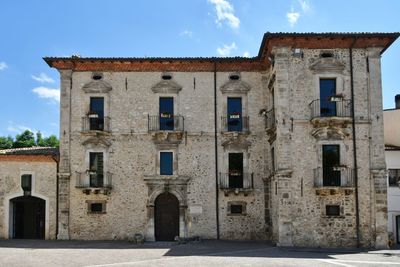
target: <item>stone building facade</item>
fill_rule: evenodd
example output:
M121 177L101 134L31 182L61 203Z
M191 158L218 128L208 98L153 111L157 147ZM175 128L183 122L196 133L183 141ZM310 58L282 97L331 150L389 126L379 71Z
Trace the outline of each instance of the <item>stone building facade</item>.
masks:
M16 238L56 239L57 225L57 171L58 149L52 148L34 147L30 148L8 149L0 150L0 238L10 239Z
M251 58L45 58L46 62L61 73L61 113L59 183L59 212L58 239L131 239L138 233L148 240L167 240L197 236L213 239L267 239L283 246L343 246L385 247L387 243L387 213L382 111L380 56L399 34L314 34L265 33L258 56Z

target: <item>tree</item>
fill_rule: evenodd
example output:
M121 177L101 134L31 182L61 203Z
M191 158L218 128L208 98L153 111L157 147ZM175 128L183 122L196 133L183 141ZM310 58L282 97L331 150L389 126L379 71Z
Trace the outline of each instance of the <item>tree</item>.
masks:
M36 145L35 139L34 137L34 133L28 130L26 130L21 134L16 135L15 142L13 143L13 147L16 148L28 147L32 147Z
M13 139L11 136L5 137L0 136L0 149L8 149L13 147L14 140Z
M36 134L36 146L46 146L45 141L42 136L41 132L39 130Z
M58 138L54 135L52 135L48 137L43 139L43 142L44 146L51 147L59 147L59 142Z

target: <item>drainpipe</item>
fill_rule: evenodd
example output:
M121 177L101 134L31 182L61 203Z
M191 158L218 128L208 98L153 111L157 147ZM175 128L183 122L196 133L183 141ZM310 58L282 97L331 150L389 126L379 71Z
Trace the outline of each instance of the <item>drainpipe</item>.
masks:
M218 62L214 61L214 130L215 150L215 175L216 195L216 222L217 236L217 240L221 239L220 238L219 219L219 198L218 177L218 152L217 121L217 70L217 63Z
M52 156L52 158L56 164L56 234L55 238L57 239L58 235L58 228L59 214L58 216L59 208L59 198L58 200L59 194L59 179L58 175L59 171L59 158L56 156Z
M356 220L356 229L357 247L360 247L360 233L359 210L359 203L358 180L358 175L357 152L356 134L355 121L355 105L354 88L353 65L353 47L357 39L358 38L354 38L354 40L349 50L350 62L350 69L351 89L351 93L352 103L351 107L352 115L352 124L353 146L353 151L354 171L355 193L355 198Z

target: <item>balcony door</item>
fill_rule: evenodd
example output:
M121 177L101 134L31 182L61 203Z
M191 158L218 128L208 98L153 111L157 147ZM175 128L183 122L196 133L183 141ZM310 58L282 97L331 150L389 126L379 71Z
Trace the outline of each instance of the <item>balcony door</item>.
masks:
M336 116L336 102L330 101L331 96L336 94L336 79L320 79L320 116L323 117L327 117Z
M238 98L234 97L236 98L228 98L227 107L227 117L228 131L242 131L242 98Z
M243 188L243 153L229 153L229 188Z
M336 169L340 164L340 146L338 145L323 145L323 186L340 186L341 184L341 174L340 170Z
M159 100L159 114L160 130L174 130L174 101L172 97L161 97Z
M89 171L90 183L90 187L94 187L96 188L103 187L103 179L104 175L103 170L103 153L101 152L90 152L89 157L90 155L90 167Z
M104 98L102 97L91 97L90 100L90 111L88 117L89 115L90 126L90 130L96 130L103 131L104 129Z

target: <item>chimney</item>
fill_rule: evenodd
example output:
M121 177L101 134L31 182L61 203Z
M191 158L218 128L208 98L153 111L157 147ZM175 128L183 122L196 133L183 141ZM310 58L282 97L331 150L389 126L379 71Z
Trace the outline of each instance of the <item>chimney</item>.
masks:
M397 94L395 97L395 105L396 109L400 109L400 94Z

